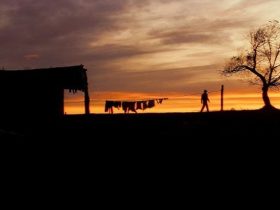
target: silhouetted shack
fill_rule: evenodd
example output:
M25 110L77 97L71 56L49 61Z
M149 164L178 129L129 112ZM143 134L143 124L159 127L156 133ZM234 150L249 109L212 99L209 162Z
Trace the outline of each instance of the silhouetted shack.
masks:
M61 67L40 69L22 70L0 70L0 119L20 120L26 117L45 120L46 119L56 119L64 115L64 90L68 89L74 92L79 90L84 92L85 109L85 113L89 114L89 99L87 78L86 71L82 65L77 66Z

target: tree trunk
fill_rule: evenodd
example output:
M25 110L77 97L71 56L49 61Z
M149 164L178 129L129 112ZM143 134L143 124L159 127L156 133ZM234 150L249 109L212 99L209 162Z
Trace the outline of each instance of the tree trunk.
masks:
M262 97L264 104L263 110L264 109L271 110L271 109L275 109L271 104L268 94L268 88L267 86L263 86L262 91Z

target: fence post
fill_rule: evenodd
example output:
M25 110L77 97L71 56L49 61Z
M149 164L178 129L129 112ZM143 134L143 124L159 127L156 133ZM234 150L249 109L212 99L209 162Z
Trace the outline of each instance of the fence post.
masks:
M224 99L223 95L224 97L224 85L222 85L221 88L221 111L223 111Z

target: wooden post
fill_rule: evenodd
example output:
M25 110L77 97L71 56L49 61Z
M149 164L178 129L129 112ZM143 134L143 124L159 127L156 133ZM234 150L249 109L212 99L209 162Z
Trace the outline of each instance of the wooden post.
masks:
M85 107L85 113L86 115L90 114L90 108L89 110L90 104L90 100L88 90L88 88L86 88L84 94L85 101L84 99L84 101L85 105L84 103Z
M224 95L224 85L222 85L221 88L221 111L223 111L223 107L224 101L223 97Z
M87 75L85 71L84 73L85 80L84 93L84 102L85 110L85 114L88 115L90 114L90 99L88 89Z

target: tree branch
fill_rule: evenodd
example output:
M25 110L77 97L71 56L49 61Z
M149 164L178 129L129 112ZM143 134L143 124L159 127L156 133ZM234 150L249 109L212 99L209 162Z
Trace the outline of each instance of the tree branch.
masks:
M276 86L274 85L280 80L280 76L278 76L272 80L269 84L270 85Z
M276 62L280 52L280 44L279 44L276 51L275 58L274 56L273 66L275 66Z
M243 65L243 69L244 68L248 70L254 74L258 77L260 78L260 80L264 83L262 84L267 84L267 82L264 76L261 74L255 69L245 65Z
M277 68L280 67L280 64L275 66L274 67L275 70Z

